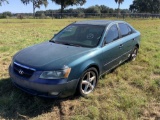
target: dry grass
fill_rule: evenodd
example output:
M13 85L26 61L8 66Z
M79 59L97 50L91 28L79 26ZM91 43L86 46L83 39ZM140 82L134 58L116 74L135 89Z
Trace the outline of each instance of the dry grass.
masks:
M81 19L45 20L28 20L30 19L18 20L11 19L5 20L0 20L0 89L0 119L23 119L44 120L42 119L51 120L71 120L94 120L92 119L111 120L113 119L118 120L131 120L140 119L149 120L160 119L160 101L160 33L160 20L125 20L142 33L141 45L138 56L136 61L123 64L111 73L106 75L100 80L98 85L95 91L88 98L84 98L77 96L72 96L68 98L59 100L39 98L39 97L29 95L19 90L13 86L10 80L8 73L8 67L11 61L13 55L19 50L31 45L36 44L49 39L62 28L71 23Z

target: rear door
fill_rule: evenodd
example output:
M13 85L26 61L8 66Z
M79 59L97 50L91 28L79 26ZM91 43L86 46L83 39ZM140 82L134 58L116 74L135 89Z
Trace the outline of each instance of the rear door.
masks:
M133 43L135 39L135 37L132 30L129 26L128 24L124 23L118 23L119 30L120 34L120 40L122 43L121 51L122 53L122 59L121 60L123 61L127 59L130 55L131 52L134 47L134 44Z

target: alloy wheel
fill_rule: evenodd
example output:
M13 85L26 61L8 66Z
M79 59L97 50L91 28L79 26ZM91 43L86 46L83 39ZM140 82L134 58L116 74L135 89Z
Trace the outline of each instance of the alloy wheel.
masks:
M136 47L133 52L131 56L133 62L134 61L135 61L138 51L138 48Z
M82 78L81 80L80 87L80 91L81 95L85 96L92 92L94 89L96 85L97 79L97 75L95 71L89 71L85 72L85 73Z

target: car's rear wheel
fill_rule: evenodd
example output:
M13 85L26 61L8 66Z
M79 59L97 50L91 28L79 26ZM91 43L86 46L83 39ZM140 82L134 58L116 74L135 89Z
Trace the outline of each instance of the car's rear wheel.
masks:
M139 47L135 46L134 50L133 50L131 55L130 58L131 61L135 61L138 53L138 48Z
M92 92L95 88L97 83L98 77L98 73L96 69L92 67L92 68L87 69L83 74L80 79L80 81L78 87L79 92L81 96L85 97Z

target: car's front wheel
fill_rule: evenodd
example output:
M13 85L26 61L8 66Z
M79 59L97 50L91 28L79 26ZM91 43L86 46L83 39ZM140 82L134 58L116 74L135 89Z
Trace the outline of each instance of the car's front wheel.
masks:
M98 77L98 73L96 69L92 67L92 68L87 69L83 74L80 79L79 86L78 84L78 88L80 95L81 95L85 97L94 90L97 83Z

